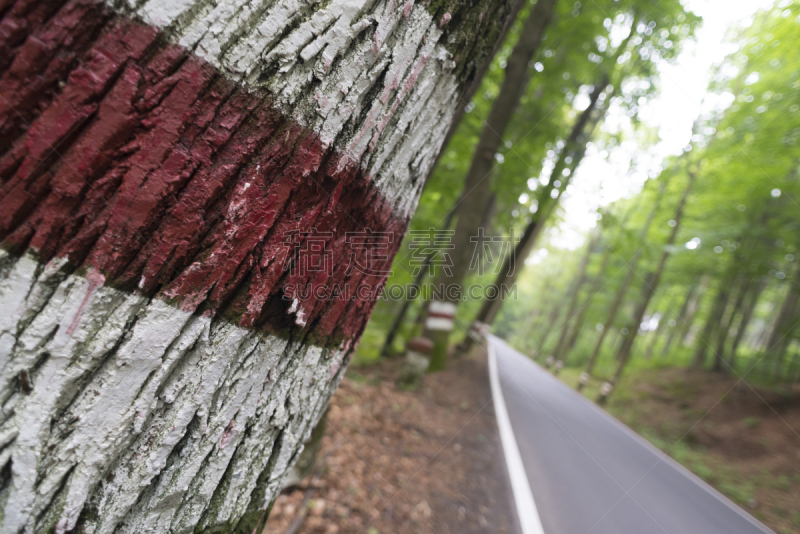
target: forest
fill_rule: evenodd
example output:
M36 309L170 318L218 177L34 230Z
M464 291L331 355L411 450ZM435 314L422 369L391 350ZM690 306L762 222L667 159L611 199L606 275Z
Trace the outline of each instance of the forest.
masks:
M541 228L524 251L516 238L517 251L530 254L517 259L518 293L501 307L493 330L534 358L585 371L591 381L617 381L627 365L690 366L737 375L753 373L785 384L800 381L800 346L798 338L800 272L794 262L798 250L800 133L798 126L799 65L787 55L797 35L797 16L786 1L755 15L752 25L730 29L726 37L734 49L716 68L685 148L652 166L647 146L658 142L658 133L637 115L659 92L658 64L676 57L685 41L691 41L699 20L678 3L661 2L639 18L636 5L558 4L554 23L548 30L516 110L507 124L481 188L483 208L476 226L496 235L524 235L533 225ZM426 187L405 246L396 259L387 287L414 282L414 234L433 228L447 230L464 197L475 193L462 188L474 148L492 126L490 111L500 90L516 33L512 34L495 60ZM639 189L598 207L595 222L582 234L559 229L576 186L571 182L586 154L607 158L633 143L636 148L625 169ZM408 309L386 295L377 307L358 352L362 361L402 352L402 343L419 331L426 298L415 299ZM482 299L469 297L459 307L451 343L460 342L481 312ZM473 267L465 284L501 282L496 273L480 273ZM514 250L499 242L489 263ZM403 316L386 347L386 333L402 308ZM522 32L523 13L513 32ZM424 277L415 280L425 291Z
M493 533L550 534L787 534L800 532L800 45L800 3L796 0L403 0L0 0L0 533L463 534Z
M659 128L659 97L667 80L664 65L674 63L685 48L697 47L696 36L706 22L680 2L557 2L537 50L524 58L527 73L520 77L511 67L532 31L525 19L543 6L525 5L429 179L386 286L419 287L418 297L405 300L383 295L364 334L355 361L359 368L402 356L417 347L412 340L431 334L425 320L438 282L456 280L461 287L495 287L488 295L479 291L459 299L444 363L438 363L436 331L430 361L403 375L409 388L408 374L460 365L483 331L491 331L592 400L608 409L741 504L759 507L775 531L796 532L800 527L796 484L789 505L756 504L754 494L773 480L800 480L788 465L798 449L795 412L800 378L800 84L800 64L791 52L800 37L800 12L793 2L769 4L724 29L724 50L701 76L708 82L702 93L683 98L684 143L665 154ZM682 403L705 388L725 396L747 388L788 434L786 460L769 475L722 474L724 466L683 448L697 420L662 422L682 428L660 433L641 421L654 414L631 412L638 399L660 394ZM459 234L500 236L483 255ZM419 236L436 229L441 233L438 248L419 255ZM744 432L758 425L758 418L740 413ZM513 112L503 117L503 111L515 89L520 95ZM659 381L670 382L666 392L636 387ZM448 259L455 272L463 262L461 279L442 273ZM495 297L503 283L513 288L505 298ZM470 224L455 224L467 216Z

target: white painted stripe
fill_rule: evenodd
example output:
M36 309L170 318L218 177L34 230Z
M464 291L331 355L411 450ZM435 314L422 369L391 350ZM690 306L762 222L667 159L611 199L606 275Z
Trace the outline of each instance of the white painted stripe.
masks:
M502 392L497 365L495 349L490 338L488 345L488 362L492 394L498 426L509 475L522 534L544 534L544 532L526 473L512 428Z
M454 327L454 321L451 319L440 317L428 317L426 321L426 327L428 330L445 331L452 331Z
M261 509L280 491L281 479L297 449L316 423L337 385L347 346L334 350L293 342L209 317L187 313L160 300L127 293L81 276L63 274L64 260L58 259L43 267L30 252L15 260L0 250L0 263L13 263L0 279L0 283L0 391L8 393L22 370L31 370L33 389L29 394L8 396L3 407L8 415L0 424L0 439L5 439L2 456L13 461L12 483L6 495L0 532L33 532L36 518L48 508L59 490L63 499L56 533L71 531L88 501L96 496L97 515L88 523L95 534L158 534L171 531L193 531L199 516L217 525L238 517L250 505L258 474L264 470L273 446L279 447L263 501L251 504ZM207 511L214 494L226 492L212 512ZM65 399L72 399L68 411L59 416ZM175 455L176 443L182 443L181 454Z
M452 303L440 301L431 301L429 309L429 313L444 314L454 316L456 313L456 306Z

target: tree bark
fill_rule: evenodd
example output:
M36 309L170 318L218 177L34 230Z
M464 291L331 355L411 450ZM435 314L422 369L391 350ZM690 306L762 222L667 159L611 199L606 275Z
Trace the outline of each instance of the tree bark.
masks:
M529 62L539 48L552 15L556 0L537 0L525 23L519 39L507 61L504 80L479 139L469 170L465 177L461 203L459 208L453 243L455 247L452 254L453 266L450 274L443 271L437 276L435 284L442 287L453 287L457 290L445 291L447 304L454 305L470 263L471 251L470 240L479 226L483 205L491 190L489 176L492 170L494 158L506 129L529 81ZM426 330L424 336L434 341L434 348L431 354L431 370L443 369L446 364L446 354L450 330Z
M437 155L460 98L487 57L513 9L511 1L470 0L453 8L371 1L263 2L147 0L136 2L57 1L6 2L0 18L0 230L0 403L0 532L121 533L253 532L263 524L270 504L341 377L379 293L426 176ZM353 236L382 237L377 253L353 245ZM336 298L333 287L368 288L354 299Z

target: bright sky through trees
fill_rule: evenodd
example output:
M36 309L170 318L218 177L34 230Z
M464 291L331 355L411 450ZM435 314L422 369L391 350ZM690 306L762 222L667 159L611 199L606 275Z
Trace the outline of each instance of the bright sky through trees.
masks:
M640 108L639 117L646 127L656 129L659 141L649 146L637 143L633 134L625 136L627 140L607 153L591 146L567 193L562 200L563 221L550 230L550 244L560 248L575 249L583 244L585 232L596 224L596 209L623 197L628 197L638 192L649 174L656 177L663 158L680 152L690 142L692 126L698 115L720 106L727 106L731 102L706 93L714 66L720 64L737 47L724 37L731 26L748 26L755 12L773 5L772 0L686 0L683 5L704 19L694 41L688 40L677 60L671 65L662 60L660 67L660 95ZM630 122L623 109L612 107L603 127L604 131L618 129L631 133ZM527 263L539 263L547 253L540 250L531 255Z

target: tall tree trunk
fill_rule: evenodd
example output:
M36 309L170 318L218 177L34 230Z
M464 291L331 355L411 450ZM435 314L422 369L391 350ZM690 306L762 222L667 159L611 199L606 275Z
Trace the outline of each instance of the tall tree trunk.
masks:
M610 250L605 253L600 267L598 273L594 278L587 294L575 318L572 322L571 331L563 348L558 357L558 358L565 362L568 354L574 347L581 332L585 320L585 316L592 299L599 289L602 282L605 278L605 274L612 255Z
M699 336L695 341L695 353L691 364L695 367L701 368L705 366L707 353L715 332L719 326L729 298L729 292L726 281L721 281L712 305L703 328Z
M589 308L591 302L600 288L600 286L606 279L606 273L613 255L614 255L613 244L609 241L600 266L598 271L593 280L585 300L582 304L578 313L572 324L572 329L563 352L559 357L562 361L566 362L568 353L573 349L582 330L586 313ZM622 234L630 215L633 213L635 207L631 206L626 212L617 229L620 235ZM586 383L582 379L578 384L578 391L582 390Z
M545 314L545 310L550 310L555 309L557 297L556 293L552 288L552 283L548 284L543 284L545 293L539 301L539 304L536 309L535 313L530 316L522 332L530 332L526 337L532 340L533 344L537 344L535 340L539 340L540 332L544 329L551 318L550 314ZM534 319L536 319L536 323L533 324ZM549 277L547 281L552 281Z
M561 173L566 167L566 155L573 155L573 170L584 156L586 140L583 141L583 148L577 148L576 145L585 132L599 97L613 79L617 89L622 81L616 79L618 60L627 50L634 36L637 25L634 18L630 31L604 64L611 68L602 75L601 82L596 85L590 98L590 105L580 116L552 172L548 187L540 193L539 198L547 200L547 211L543 210L541 201L535 220L526 228L512 258L506 258L500 274L509 273L508 261L516 261L516 258L526 258L533 246L547 219L558 203L542 196L545 191L549 194L553 188L554 180L561 178ZM454 239L456 251L456 261L466 262L469 257L471 239L477 229L471 219L462 220L460 215ZM493 322L502 304L502 299L495 299L484 303L478 317L472 323L472 327L483 327ZM431 363L434 364L434 359L439 361L435 368L442 368L446 353L449 331L428 333L428 337L435 338L435 346ZM482 176L487 178L491 168L493 158L501 140L500 135L488 136L494 144L493 152L483 152L480 156L477 149L475 158L481 157L484 161L487 173ZM436 282L443 286L449 282L460 287L467 270L465 263L456 276L448 277L443 276ZM489 180L483 180L473 186L468 186L465 181L465 190L478 195L483 187L485 195L490 189ZM501 289L505 286L513 285L514 277L495 285ZM469 349L473 340L468 336L461 350ZM611 94L607 94L606 106L600 116L604 116L611 99ZM563 179L558 195L564 191L569 180ZM459 303L457 299L449 303L454 307ZM503 130L495 130L501 134L505 131L507 122L503 126ZM550 13L554 4L554 0L550 0ZM498 100L503 97L502 88ZM462 205L462 213L468 208ZM519 101L518 97L514 104L515 108ZM538 0L536 8L543 0ZM599 117L591 127L597 124ZM511 273L516 273L516 269L512 269Z
M761 276L757 285L750 291L747 302L741 315L741 318L737 326L737 331L730 349L730 364L731 368L735 368L738 350L739 345L745 334L758 302L760 296L769 282L769 278L765 276Z
M734 284L734 292L736 297L726 311L717 334L717 339L714 363L712 367L713 371L718 372L732 370L729 359L726 356L726 345L730 337L730 332L734 322L740 311L746 296L750 293L752 282L750 278L743 273L739 273Z
M496 209L496 196L493 192L486 201L481 221L481 227L485 228L490 225ZM417 331L424 331L424 327L425 321L428 315L431 300L427 299L420 308L415 319L415 336Z
M596 233L590 240L587 246L587 249L579 265L578 273L576 279L575 285L569 298L569 303L564 323L561 329L558 341L552 355L556 360L560 360L565 350L565 346L570 332L570 327L575 316L578 307L581 288L586 283L588 266L599 237L599 233Z
M505 258L493 283L496 288L510 287L514 284L548 219L557 206L561 195L568 185L571 178L583 159L590 134L608 109L604 106L599 114L592 119L592 115L603 91L607 86L608 78L604 77L595 87L590 97L590 103L577 120L553 169L548 183L537 195L539 209L525 229L521 238L512 252ZM480 329L493 323L502 305L503 298L484 299L482 305L472 323L471 328ZM474 341L472 337L468 336L461 350L468 351ZM564 169L570 169L568 177L562 177ZM556 187L555 183L557 179L561 179L561 185ZM552 198L554 189L558 193L556 198ZM606 104L610 102L610 94L605 99ZM573 158L571 162L567 164L567 157Z
M648 282L643 295L637 306L633 319L630 324L629 335L625 337L620 350L619 364L610 382L611 386L616 386L630 358L632 348L637 336L638 330L650 301L656 290L670 254L670 248L675 242L683 215L687 199L696 179L695 171L690 171L687 185L679 201L673 218L675 222L656 269L651 276L647 277ZM606 401L611 391L611 389L597 400L602 403Z
M0 532L92 532L96 533L251 532L259 529L286 473L335 389L369 316L422 187L472 73L480 69L512 10L512 1L459 3L452 12L423 5L335 0L319 4L296 1L252 3L150 0L131 2L7 2L0 18L5 59L0 68L0 349L0 420ZM357 298L334 298L333 286L350 287ZM378 241L374 248L358 246L358 238Z
M731 286L732 290L728 289L729 295L736 295L736 298L732 303L729 296L726 303L726 308L722 315L716 332L717 336L715 345L714 358L711 369L714 372L721 372L727 369L727 363L725 360L725 346L733 319L741 305L743 294L747 289L745 285L747 281L741 272L736 277ZM711 339L707 341L711 344Z
M665 308L664 314L660 318L656 329L652 334L652 338L646 350L645 355L645 359L651 359L656 345L664 330L664 326L667 322L666 318L674 308L675 301L675 297L673 297Z
M561 311L564 303L563 299L557 299L549 315L544 329L541 334L537 352L534 358L537 359L543 354L546 344L549 339L549 335L553 330L561 315Z
M658 197L639 235L639 242L642 244L636 251L628 264L628 268L625 276L616 294L606 320L596 342L585 371L586 375L591 376L595 365L599 357L604 340L612 326L620 309L629 286L631 283L640 258L643 251L644 242L657 212L660 206L660 203L666 189L667 182L665 179L661 184Z
M781 377L783 362L787 348L794 332L797 328L798 316L800 312L800 268L795 268L794 279L790 282L789 287L781 305L775 324L771 332L767 345L767 352L765 359L772 360L772 376L777 379Z
M698 288L698 284L693 284L687 293L677 317L675 327L672 328L662 349L661 356L665 357L668 353L676 333L680 327L682 331L682 325L686 322L686 318L689 310L690 304L693 300L697 292Z
M445 291L445 307L454 309L470 263L471 251L470 240L479 226L483 206L491 191L489 175L492 171L494 159L508 125L529 81L530 71L528 64L539 48L552 15L556 0L537 0L524 24L520 37L507 61L504 80L479 139L469 170L466 176L453 240L452 267L449 273L443 269L436 278L435 285L455 289ZM433 341L434 345L430 360L430 370L443 369L446 365L446 354L450 330L426 330L424 336Z
M687 312L687 317L682 327L678 340L681 345L685 345L688 337L693 325L703 299L705 295L711 280L710 276L704 275L701 280L698 290Z

